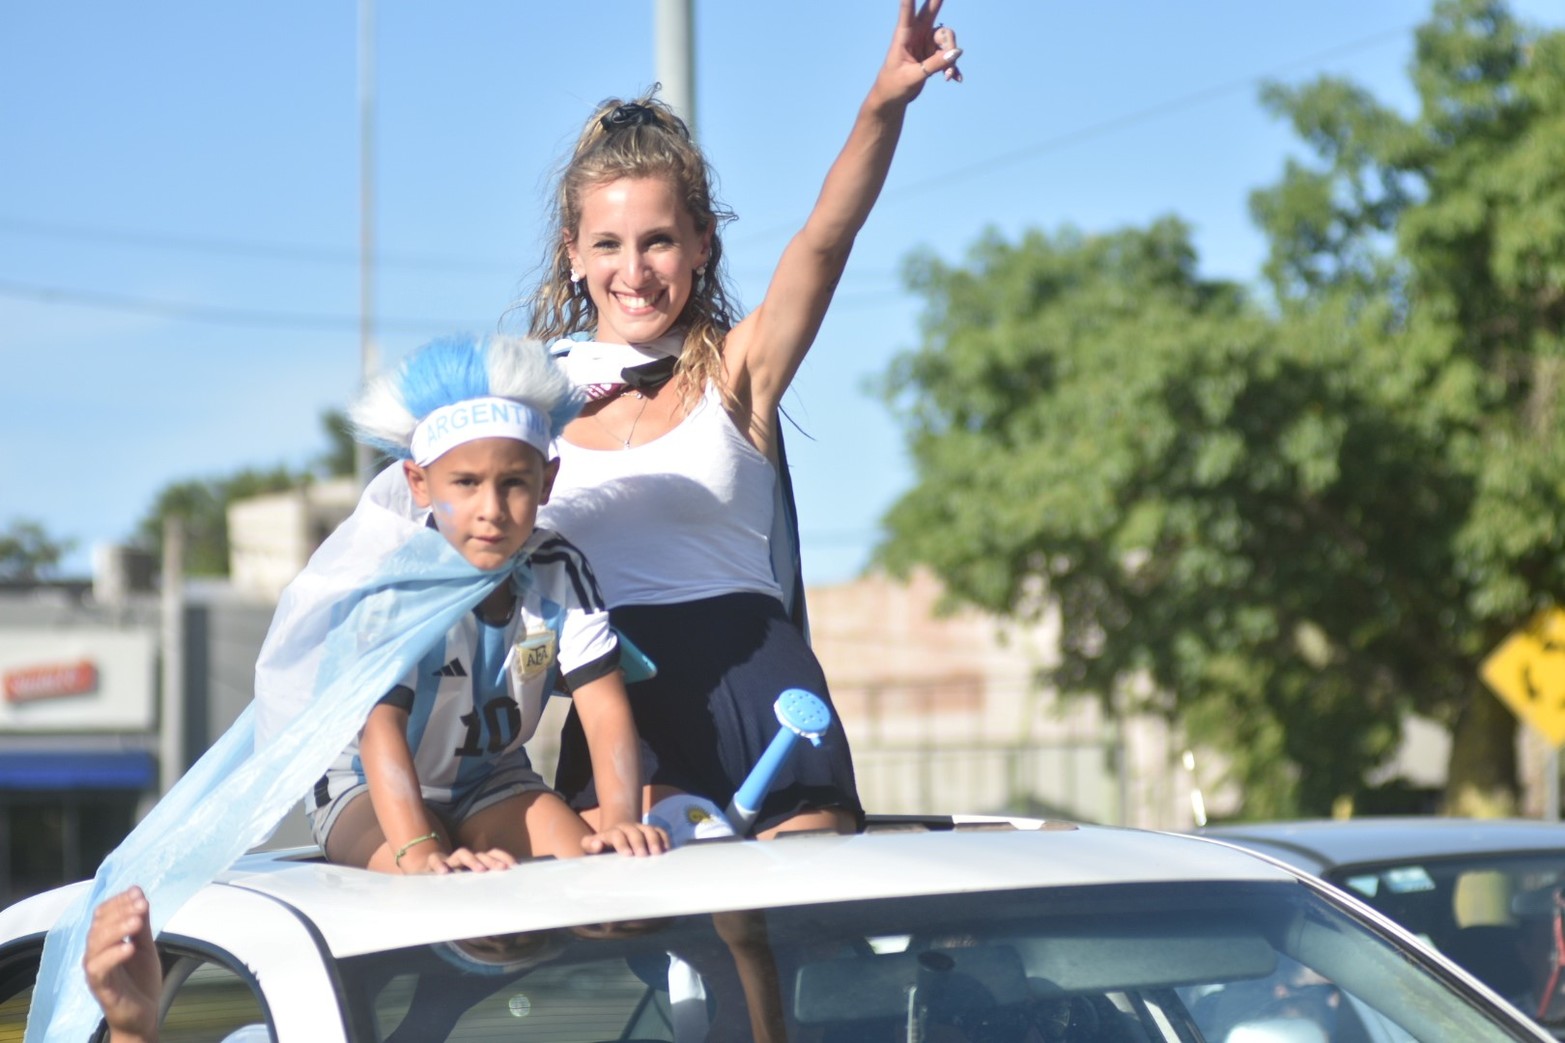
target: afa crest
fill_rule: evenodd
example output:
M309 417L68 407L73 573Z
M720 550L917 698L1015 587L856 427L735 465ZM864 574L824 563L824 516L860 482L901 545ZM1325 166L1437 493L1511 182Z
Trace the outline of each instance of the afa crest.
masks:
M527 634L517 640L513 662L513 668L518 682L534 679L541 676L554 666L557 654L557 636L551 628Z

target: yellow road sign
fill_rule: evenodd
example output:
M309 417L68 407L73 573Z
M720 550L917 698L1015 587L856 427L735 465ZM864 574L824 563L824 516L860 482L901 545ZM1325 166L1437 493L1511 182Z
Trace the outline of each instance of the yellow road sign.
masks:
M1557 747L1565 744L1565 611L1553 609L1539 614L1525 627L1511 634L1481 664L1480 677L1517 715Z

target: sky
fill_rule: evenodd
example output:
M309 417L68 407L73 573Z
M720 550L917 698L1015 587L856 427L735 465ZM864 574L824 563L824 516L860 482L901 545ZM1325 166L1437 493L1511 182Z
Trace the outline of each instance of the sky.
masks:
M61 573L87 576L94 544L125 541L167 484L255 467L305 466L328 448L320 417L350 400L361 382L358 8L352 0L269 0L265 3L61 1L0 3L0 445L7 447L0 529L25 518L75 545ZM941 17L958 32L965 83L932 81L911 107L888 185L858 241L828 318L784 404L803 432L788 432L808 582L845 582L868 564L883 513L914 480L896 420L871 389L898 353L917 346L921 303L900 281L904 261L918 250L958 264L987 230L1013 240L1029 229L1107 232L1176 214L1191 226L1205 276L1257 282L1265 244L1248 217L1248 193L1275 181L1300 144L1258 102L1259 84L1342 75L1408 112L1412 30L1430 14L1418 0L948 0ZM598 100L639 94L655 82L654 0L570 3L381 0L375 11L374 225L380 253L372 299L384 365L444 332L496 330L540 263L550 176ZM757 305L782 245L802 223L882 59L897 17L895 0L795 0L787 5L695 0L696 127L718 175L717 193L739 217L724 233L731 278L743 305ZM1513 0L1516 15L1543 28L1565 27L1557 0Z

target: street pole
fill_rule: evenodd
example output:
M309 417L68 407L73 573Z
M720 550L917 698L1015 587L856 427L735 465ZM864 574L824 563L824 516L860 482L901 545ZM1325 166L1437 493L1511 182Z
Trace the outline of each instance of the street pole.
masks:
M360 329L361 387L373 377L379 366L378 353L375 337L375 86L376 75L375 48L375 0L358 0L358 56L360 241ZM355 476L360 489L369 484L374 455L368 446L355 442Z
M185 696L184 571L183 567L184 539L183 522L171 513L165 517L162 536L161 617L161 678L159 728L159 790L165 795L185 771Z
M695 96L693 0L655 0L655 53L657 78L662 87L662 97L686 123L694 139L697 135Z
M1561 765L1559 748L1551 746L1546 760L1544 796L1545 802L1543 818L1548 822L1559 821L1561 797L1560 774Z

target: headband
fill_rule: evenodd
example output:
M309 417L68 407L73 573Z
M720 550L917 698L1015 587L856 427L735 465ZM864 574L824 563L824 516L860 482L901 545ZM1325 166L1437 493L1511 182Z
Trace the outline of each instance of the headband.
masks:
M457 446L480 438L499 437L518 439L534 447L547 458L549 454L551 423L544 413L520 402L498 397L482 397L462 401L432 410L414 429L409 447L414 461L420 466L426 466Z

